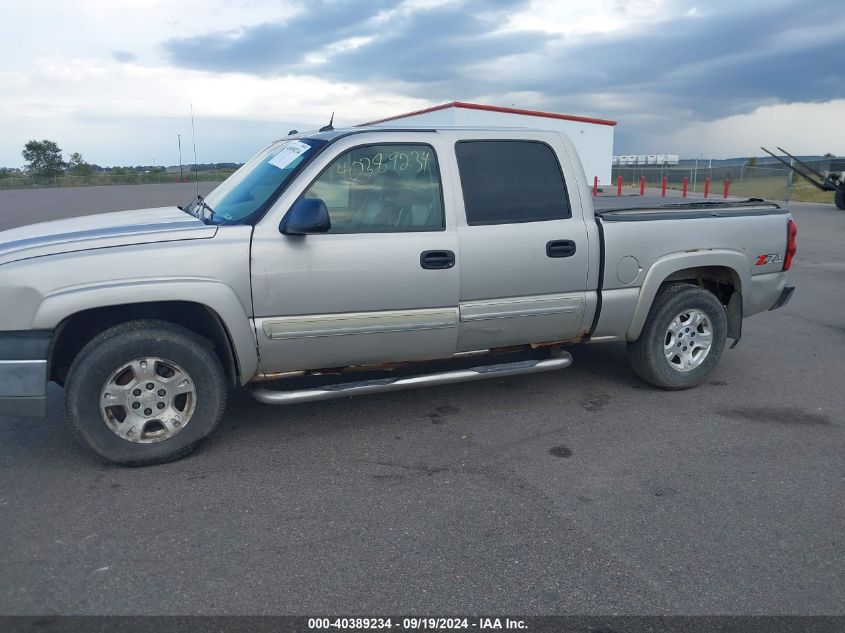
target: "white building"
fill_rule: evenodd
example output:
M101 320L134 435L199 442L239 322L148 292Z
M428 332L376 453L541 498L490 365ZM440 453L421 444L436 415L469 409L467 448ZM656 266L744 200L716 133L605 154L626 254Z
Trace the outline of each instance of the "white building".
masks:
M362 124L368 125L451 126L464 126L519 127L559 131L568 135L578 151L588 182L592 185L594 176L598 176L600 185L611 185L611 158L613 150L613 132L616 121L580 116L527 110L461 102L451 102L441 105Z

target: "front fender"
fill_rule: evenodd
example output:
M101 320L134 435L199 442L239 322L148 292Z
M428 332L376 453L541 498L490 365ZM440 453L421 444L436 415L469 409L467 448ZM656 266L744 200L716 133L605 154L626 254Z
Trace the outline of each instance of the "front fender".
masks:
M246 383L258 370L258 360L256 338L248 313L232 288L222 282L202 277L181 277L177 278L139 279L93 283L64 288L46 296L36 310L31 327L35 330L53 330L64 320L72 315L89 309L120 305L161 301L183 301L197 303L207 307L217 314L228 331L241 372L241 380Z
M655 297L662 283L673 273L686 269L704 267L717 267L728 268L736 273L740 281L743 304L747 303L749 298L751 272L749 259L746 255L738 251L723 249L674 253L658 259L649 269L645 276L631 324L626 335L626 340L633 341L639 337Z

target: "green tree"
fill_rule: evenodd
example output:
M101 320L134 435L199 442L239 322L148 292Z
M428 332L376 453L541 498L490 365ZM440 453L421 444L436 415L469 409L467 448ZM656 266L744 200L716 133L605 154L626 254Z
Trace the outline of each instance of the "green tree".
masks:
M86 177L92 175L92 168L90 164L85 161L80 152L75 152L70 155L68 164L71 170L74 175Z
M757 159L755 156L751 156L753 157L748 158L745 164L745 166L750 167L755 167L757 164Z
M22 153L23 158L28 162L27 166L28 170L40 176L50 177L61 175L65 164L62 158L61 150L56 143L45 139L41 141L31 140L27 142Z
M832 153L828 152L824 154L824 158L833 158L836 156Z

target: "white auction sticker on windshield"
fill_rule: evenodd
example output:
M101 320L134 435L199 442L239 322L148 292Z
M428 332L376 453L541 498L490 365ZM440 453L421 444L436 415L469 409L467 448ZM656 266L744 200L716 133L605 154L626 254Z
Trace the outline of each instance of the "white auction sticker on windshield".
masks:
M297 141L292 141L280 150L269 162L271 164L281 169L285 169L293 162L312 147L308 144Z

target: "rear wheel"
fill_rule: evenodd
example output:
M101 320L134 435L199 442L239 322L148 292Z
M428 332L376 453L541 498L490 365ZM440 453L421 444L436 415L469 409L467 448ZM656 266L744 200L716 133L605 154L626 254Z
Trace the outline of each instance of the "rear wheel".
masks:
M841 210L845 210L845 190L840 190L835 193L835 206Z
M124 465L141 465L167 462L186 455L214 430L224 411L227 393L227 386L223 370L208 341L183 327L171 323L151 320L139 320L115 326L96 337L83 348L70 369L66 387L66 416L75 434L84 446L106 460Z
M727 334L727 322L723 306L713 294L699 286L678 283L665 286L656 296L639 339L628 345L629 360L636 374L649 383L662 388L675 390L690 388L702 382L718 362L724 348Z

